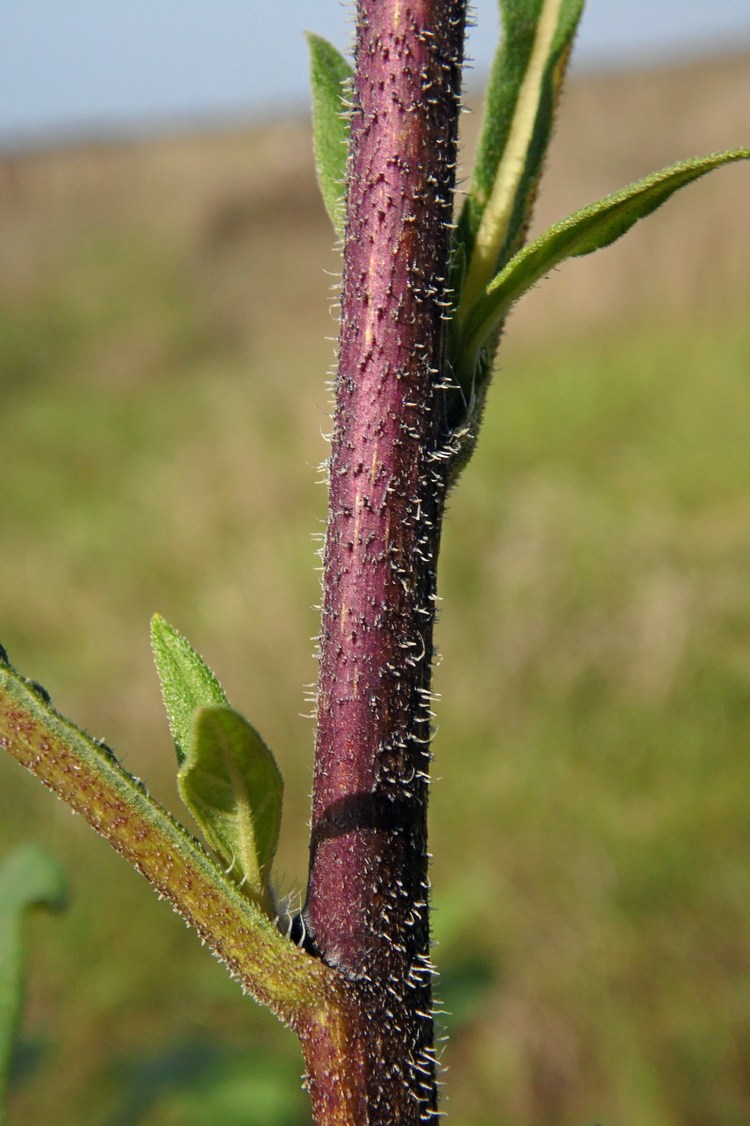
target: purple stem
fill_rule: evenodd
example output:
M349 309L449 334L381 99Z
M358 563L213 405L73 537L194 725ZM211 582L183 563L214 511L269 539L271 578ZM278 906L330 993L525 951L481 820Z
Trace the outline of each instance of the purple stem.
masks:
M330 472L329 512L325 554L316 754L307 916L318 953L352 980L359 1013L348 1053L372 1123L432 1121L436 1105L429 944L426 817L430 726L430 687L436 568L445 485L440 449L445 437L436 387L444 366L444 337L465 0L359 0L357 16L356 64L338 374ZM331 1053L312 1036L305 1045L311 1087L321 1109L330 1102L322 1060Z

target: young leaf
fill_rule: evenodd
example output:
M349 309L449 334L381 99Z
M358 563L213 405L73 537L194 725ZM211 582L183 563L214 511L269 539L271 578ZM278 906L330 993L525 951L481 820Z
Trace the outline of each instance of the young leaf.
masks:
M461 306L463 319L497 270L520 246L529 223L537 186L552 131L554 114L564 78L566 66L583 7L583 0L500 0L503 33L490 78L482 129L471 187L464 209L472 254Z
M728 163L750 158L750 149L744 148L709 155L676 164L651 175L573 214L547 230L533 242L513 257L489 285L467 320L459 346L461 368L465 372L473 370L482 347L505 317L513 303L545 275L568 258L585 255L611 244L630 229L638 220L652 213L676 191L716 168Z
M18 848L5 860L0 870L0 1123L3 1119L4 1095L23 996L23 966L21 928L22 917L25 911L34 906L43 906L58 911L66 905L68 896L67 881L58 863L41 848L31 845Z
M194 717L187 755L178 772L178 786L183 800L199 824L209 844L241 877L242 889L269 914L273 914L273 899L270 883L270 871L278 842L283 791L282 778L272 753L252 726L229 707L212 706L199 709Z
M352 68L333 45L319 36L307 34L311 66L313 139L317 177L325 206L337 234L343 238L345 218L345 188L350 130L347 99L347 87L352 75Z
M151 621L151 643L171 733L174 740L179 764L183 762L187 753L193 716L198 708L210 705L227 705L227 698L217 678L184 637L156 613Z
M227 697L213 673L184 637L158 615L153 616L151 629L152 645L171 731L176 745L179 763L178 786L182 799L202 829L208 843L241 879L244 891L270 915L274 902L270 886L270 872L279 837L283 783L274 757L254 728L228 705Z

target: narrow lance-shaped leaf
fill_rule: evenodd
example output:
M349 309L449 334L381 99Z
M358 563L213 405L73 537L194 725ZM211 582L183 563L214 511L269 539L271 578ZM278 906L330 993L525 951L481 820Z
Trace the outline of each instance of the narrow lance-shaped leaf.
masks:
M0 869L0 1125L4 1120L5 1090L7 1083L14 1042L23 1001L23 959L21 927L24 913L31 907L42 906L58 911L66 905L68 894L67 882L60 866L48 853L39 847L31 845L19 848L6 858Z
M252 726L240 715L227 707L214 706L199 709L194 716L187 755L178 772L178 785L182 799L194 815L211 846L235 873L240 873L242 889L269 915L273 914L273 895L270 883L270 872L279 837L283 791L282 778L272 753Z
M353 72L346 60L331 43L316 35L307 34L310 53L312 96L313 138L317 177L325 206L337 234L343 238L345 219L345 187L350 129L347 90Z
M554 114L572 44L583 8L583 0L500 0L503 35L492 69L474 174L459 228L465 230L471 257L459 314L463 320L499 267L519 248L529 223L537 186L552 131Z
M539 280L568 258L585 255L611 244L630 229L638 220L652 213L676 191L716 168L732 162L750 158L750 149L744 148L709 155L673 165L639 181L604 199L582 209L550 228L515 256L489 285L467 321L459 346L461 368L467 373L473 369L482 346L491 336L516 301Z
M185 758L190 737L193 716L198 708L213 705L227 705L228 700L217 678L199 655L178 631L157 614L153 616L151 624L151 643L171 733L175 743L178 760L180 764Z

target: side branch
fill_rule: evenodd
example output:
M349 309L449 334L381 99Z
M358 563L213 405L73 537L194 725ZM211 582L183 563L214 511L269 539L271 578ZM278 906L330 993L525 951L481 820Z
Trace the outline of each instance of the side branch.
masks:
M198 933L253 996L293 1026L319 1018L326 1025L337 1024L345 990L340 976L281 935L270 920L245 898L190 835L146 791L142 784L120 766L110 749L91 738L52 709L43 690L25 680L0 659L0 745L85 819L125 857Z

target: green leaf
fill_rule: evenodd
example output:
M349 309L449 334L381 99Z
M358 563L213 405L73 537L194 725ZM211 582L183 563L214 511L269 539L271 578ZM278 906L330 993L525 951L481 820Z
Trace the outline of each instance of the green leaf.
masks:
M228 700L217 678L185 638L158 614L151 619L151 643L171 733L174 740L179 764L184 761L190 739L192 719L197 709L211 705L226 705Z
M269 914L273 915L273 896L270 884L270 873L278 842L283 792L283 781L272 753L252 726L241 716L227 706L203 707L195 713L187 756L178 773L178 786L183 800L197 821L210 845L233 870L246 894Z
M528 226L570 52L583 7L583 0L501 0L502 37L492 69L472 184L463 210L470 235L471 258L461 307L463 320L494 274L521 246Z
M23 1001L23 959L21 929L22 916L30 907L41 906L60 911L66 904L68 897L67 881L58 863L45 851L38 846L28 845L19 848L6 858L0 870L0 1123L3 1119L4 1099L13 1047Z
M331 43L316 35L307 34L311 66L313 138L317 177L325 206L337 234L343 238L345 219L345 188L350 130L349 123L348 89L353 72L346 60Z
M283 783L273 755L254 728L241 716L232 710L216 677L182 635L156 614L151 627L152 646L179 763L178 786L182 799L195 818L211 848L222 858L247 895L271 915L273 900L269 874L279 837Z
M482 347L491 337L514 303L540 279L568 258L585 255L611 244L630 229L638 220L652 213L676 191L716 168L732 162L750 158L750 149L744 148L714 154L679 163L662 170L578 211L547 230L537 239L517 254L493 280L469 317L459 345L460 362L464 371L472 371Z

